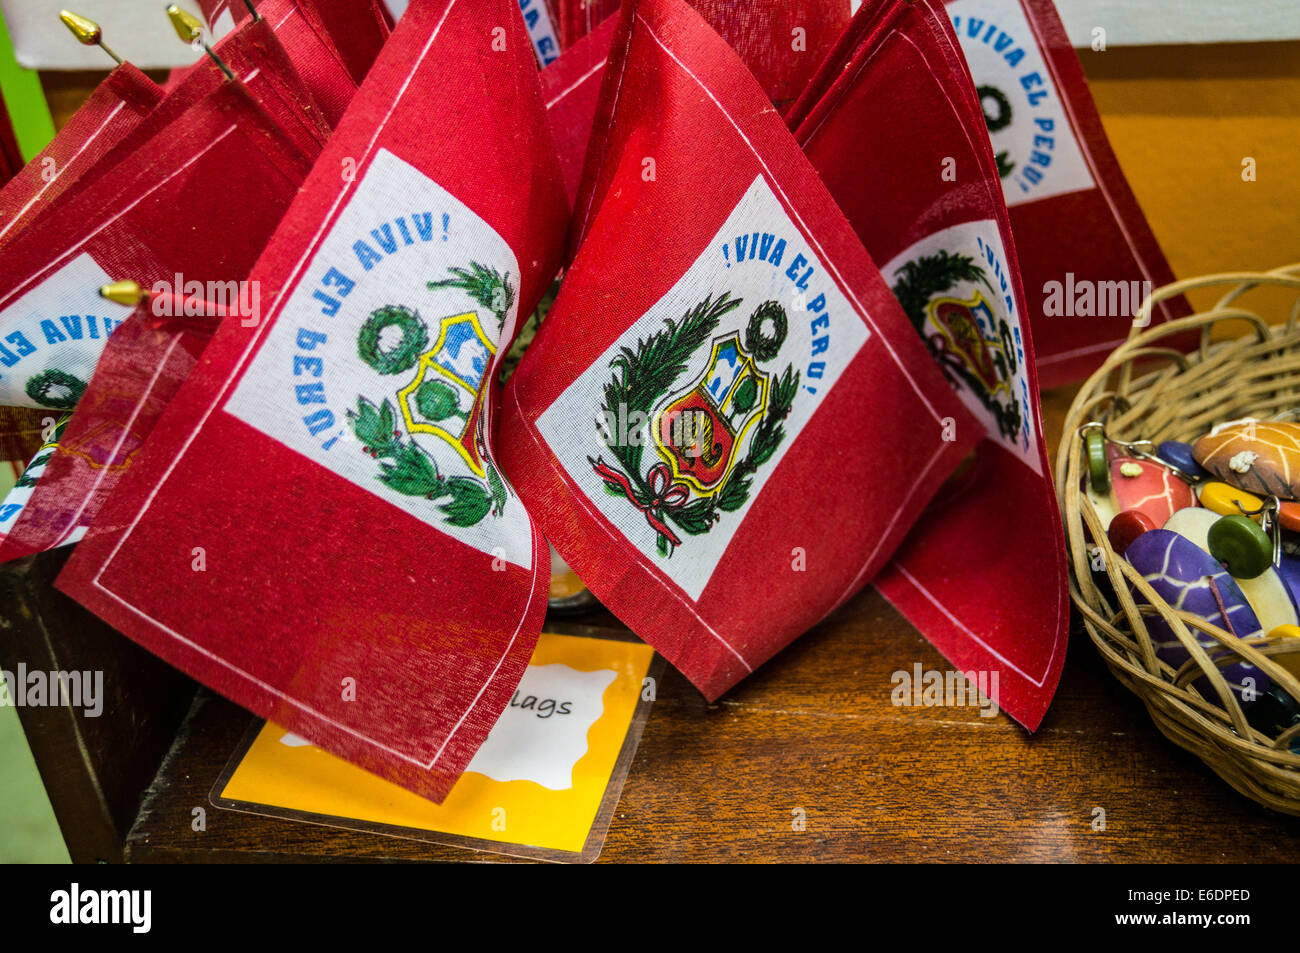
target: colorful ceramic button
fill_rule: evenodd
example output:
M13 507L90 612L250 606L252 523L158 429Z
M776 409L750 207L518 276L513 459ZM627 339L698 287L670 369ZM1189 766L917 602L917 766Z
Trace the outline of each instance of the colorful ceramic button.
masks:
M1167 468L1156 462L1125 457L1111 462L1111 479L1112 493L1120 510L1137 510L1149 517L1156 527L1161 526L1177 510L1194 505L1195 497L1191 487Z
M1202 506L1222 515L1240 515L1243 509L1249 512L1261 509L1264 501L1252 494L1223 482L1213 481L1200 485L1199 490L1199 499ZM1236 505L1240 503L1241 509Z
M1279 521L1283 528L1292 532L1300 532L1300 502L1282 502L1278 512Z
M1250 518L1242 515L1227 515L1217 521L1208 534L1209 552L1226 567L1232 576L1239 579L1253 579L1262 574L1272 565L1272 542L1267 534Z
M1300 625L1280 625L1268 631L1270 639L1289 641L1296 640L1297 650L1284 655L1273 656L1273 660L1292 674L1300 679Z
M1110 482L1109 478L1110 470L1107 458L1106 442L1101 432L1095 429L1088 432L1085 438L1085 454L1089 470L1090 488L1099 493L1104 493L1109 490Z
M1206 475L1206 471L1197 463L1191 445L1180 441L1165 441L1158 446L1156 454L1160 459L1178 468L1189 475L1201 478Z
M1289 624L1297 617L1297 602L1290 585L1278 567L1271 567L1254 579L1236 579L1238 584L1265 631L1277 626ZM1209 531L1222 517L1207 509L1196 507L1177 511L1162 528L1183 536L1200 548L1209 551ZM1295 583L1300 584L1300 571ZM1296 568L1300 570L1300 560Z
M1146 532L1158 528L1155 522L1141 510L1125 510L1114 517L1107 530L1107 537L1113 550L1122 556L1134 540Z
M1193 448L1195 459L1208 471L1220 479L1240 488L1264 495L1272 494L1288 500L1300 499L1300 422L1247 421L1228 426L1197 441Z
M1124 556L1166 603L1198 616L1244 639L1260 633L1259 621L1239 586L1210 554L1178 534L1162 528L1144 534L1130 544ZM1144 620L1160 657L1177 669L1190 657L1181 641L1160 616L1145 616ZM1251 677L1253 692L1262 692L1273 683L1256 667L1246 662L1235 662L1222 669L1224 677L1238 695L1242 692L1242 678ZM1219 642L1193 628L1192 634L1212 655L1219 651ZM1204 679L1199 679L1198 688L1210 698L1210 690Z

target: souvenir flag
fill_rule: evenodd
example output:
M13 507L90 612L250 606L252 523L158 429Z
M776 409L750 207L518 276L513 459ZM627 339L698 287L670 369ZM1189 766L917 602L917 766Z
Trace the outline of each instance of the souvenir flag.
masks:
M546 0L546 5L552 12L552 19L557 25L562 50L567 50L584 37L595 31L597 27L619 11L620 0Z
M314 155L328 138L332 128L271 24L265 17L253 21L251 17L217 44L216 51L256 100L302 150ZM219 81L223 74L209 58L195 66L195 72L209 77L208 82Z
M643 0L623 7L590 152L593 184L587 230L553 307L505 390L502 463L557 551L605 605L681 670L712 700L870 581L936 489L980 437L981 429L948 387L870 259L752 76L724 41L682 0Z
M98 288L126 275L147 285L180 276L240 280L276 222L275 202L262 209L235 210L223 183L250 183L241 195L241 206L277 195L284 177L297 177L310 156L297 151L239 84L225 83L187 116L90 185L65 194L38 221L7 244L0 265L0 399L1 404L64 410L74 406L84 390L106 338L122 319L98 295ZM214 162L249 163L268 178L262 189L244 170L219 171ZM259 226L246 232L229 224L237 213L241 224ZM259 149L267 154L249 159Z
M715 0L694 0L693 5L735 49L782 112L789 108L813 76L817 66L851 19L849 0L814 0L793 4L768 2L737 5ZM571 201L576 197L605 65L618 17L610 15L594 29L585 32L542 74L550 123Z
M752 73L782 114L794 103L853 17L852 0L749 0L740 4L732 0L689 0L692 7L725 39ZM618 11L618 0L559 0L562 44L566 51Z
M1038 352L1040 383L1048 388L1082 378L1098 367L1112 350L1126 339L1144 296L1175 279L1111 149L1077 57L1051 0L948 0L947 9L974 78L1001 177L1020 254L1027 309ZM1157 303L1154 318L1161 321L1187 316L1191 307L1180 295Z
M252 100L303 155L316 156L331 130L317 104L265 21L258 21L231 33L222 44L220 54L244 88L245 98ZM159 141L162 135L183 135L192 110L229 81L219 67L206 57L189 69L155 106L132 124L112 147L92 154L92 161L81 161L77 184L85 189L115 168L120 161ZM52 197L38 206L42 214L56 203Z
M559 57L561 50L557 23L550 4L545 0L519 0L519 5L539 66L544 68L550 65Z
M254 4L259 16L279 24L287 17L300 16L308 28L336 51L339 60L355 84L359 86L390 33L388 18L379 0L292 0L288 3L271 0L260 0ZM237 24L247 23L252 17L244 0L201 0L199 5L206 21L213 30L229 16Z
M284 48L331 128L335 127L388 34L387 22L372 0L262 0L255 7ZM200 1L200 9L213 32L227 23L245 23L252 18L242 0L211 2ZM223 45L219 43L216 48L221 55Z
M780 112L785 113L801 94L822 61L842 34L852 18L851 0L755 0L741 4L730 0L690 0L692 6L732 47L752 73Z
M129 311L98 296L98 287L124 274L165 289L202 289L201 296L247 297L249 286L240 284L306 175L311 159L298 152L238 85L229 82L153 143L42 218L40 226L14 243L2 266L13 276L14 290L0 301L0 325L13 371L0 372L0 384L13 399L27 399L56 410L79 406L42 480L0 546L0 560L12 559L76 540L134 457L159 414L193 366L212 330L207 322L161 323L145 309L123 325ZM230 204L229 194L240 194L246 201Z
M270 22L264 18L256 21L250 19L228 34L214 48L215 53L254 99L300 149L311 154L317 153L332 128L325 113L306 84ZM118 153L133 150L141 142L226 81L226 75L213 59L205 56L181 75L170 87L166 98L145 129L137 130L131 139L123 144Z
M609 17L601 26L581 39L540 73L549 126L556 149L570 203L576 199L600 92L602 75L617 24L617 17Z
M58 581L60 587L142 645L231 699L346 758L434 800L444 797L510 699L539 632L548 588L547 546L495 462L492 433L497 398L490 383L522 317L531 311L559 268L568 209L545 118L537 66L515 0L417 0L407 10L251 277L265 304L257 322L226 320Z
M960 670L999 672L998 704L1031 729L1039 724L1058 682L1069 632L1063 536L1044 443L1034 356L1009 220L978 100L950 24L938 0L869 0L858 12L851 32L858 42L838 49L841 60L827 60L812 88L823 90L794 135L871 254L936 364L987 434L968 472L941 491L875 584Z
M128 62L113 70L96 88L47 146L0 191L0 248L71 186L78 183L83 175L132 130L156 107L163 95L160 87Z

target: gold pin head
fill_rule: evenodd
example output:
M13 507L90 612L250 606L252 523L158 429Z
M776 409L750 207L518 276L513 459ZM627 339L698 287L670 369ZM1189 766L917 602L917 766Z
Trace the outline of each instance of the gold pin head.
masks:
M60 11L60 19L81 44L89 46L98 45L102 39L102 30L97 22L65 9Z
M123 60L103 42L101 27L94 21L65 9L60 11L60 19L81 44L88 46L94 45L100 47L121 66Z
M226 64L213 50L210 44L203 39L203 25L196 17L174 4L170 4L165 10L179 38L190 45L201 44L205 52L229 79L235 80L234 74Z
M99 290L100 296L108 300L130 307L135 307L148 297L148 293L137 282L129 280L120 280L102 286Z
M203 31L202 24L197 17L174 4L170 4L165 10L179 38L183 41L192 44L201 38Z

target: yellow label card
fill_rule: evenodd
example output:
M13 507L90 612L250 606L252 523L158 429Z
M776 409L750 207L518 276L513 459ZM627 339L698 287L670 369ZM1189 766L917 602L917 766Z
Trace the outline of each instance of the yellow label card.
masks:
M267 721L213 799L218 805L256 811L261 806L283 816L307 814L348 826L348 820L404 830L391 832L417 837L422 832L577 854L583 852L617 768L621 772L611 793L616 798L631 755L620 759L640 704L654 698L645 686L655 652L643 643L543 633L524 677L508 708L442 805L435 804L320 749Z

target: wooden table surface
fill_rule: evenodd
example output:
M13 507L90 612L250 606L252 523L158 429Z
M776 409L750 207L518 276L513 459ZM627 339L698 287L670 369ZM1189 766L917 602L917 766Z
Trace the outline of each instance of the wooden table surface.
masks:
M924 669L948 669L946 661L870 586L714 705L709 705L675 670L667 669L606 839L601 861L1177 861L1294 862L1300 855L1300 819L1275 814L1236 794L1199 762L1160 737L1140 703L1111 677L1076 623L1058 695L1040 730L1031 736L1004 714L986 720L975 709L893 707L891 674L919 662ZM204 693L148 792L127 843L127 858L137 862L178 861L392 860L497 861L507 857L210 808L209 792L252 719L229 701ZM63 123L103 74L43 75L57 124ZM1064 389L1044 396L1049 448L1054 451L1070 393ZM206 832L191 830L193 808L207 807ZM792 831L793 809L806 812L806 830ZM1095 808L1105 811L1105 830L1094 830ZM617 624L606 612L582 622Z
M1141 704L1111 677L1076 620L1060 689L1045 722L1032 736L1004 714L986 719L970 708L897 708L890 701L895 670L950 668L947 662L870 586L714 705L707 702L675 669L667 669L608 834L600 861L955 861L1294 862L1300 855L1300 819L1271 812L1236 794L1198 760L1174 747L1155 730ZM491 862L502 856L210 808L208 794L252 718L224 699L206 695L153 786L127 842L127 857L135 862L380 859ZM1055 446L1071 393L1067 388L1044 396L1049 446ZM192 809L208 807L206 832L191 831ZM805 810L806 830L792 831L793 809ZM619 623L603 612L583 621L610 627ZM1105 811L1105 830L1095 830L1096 807Z

